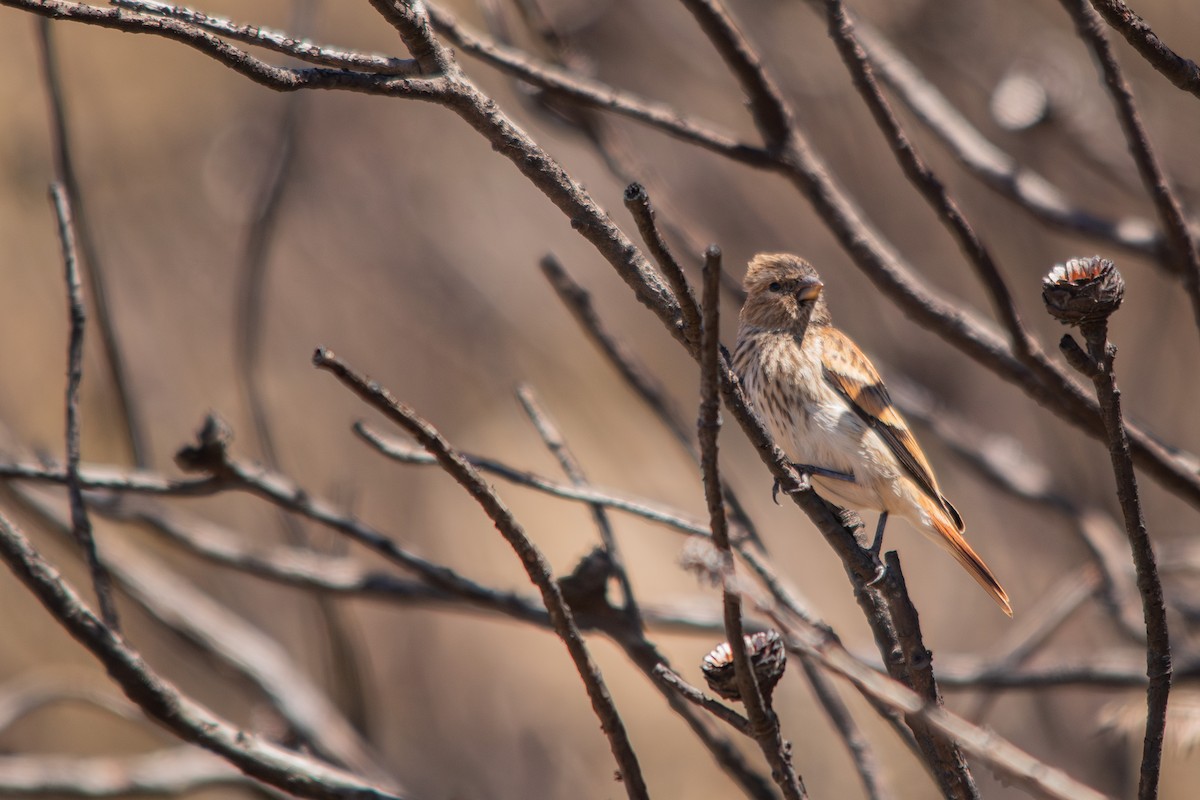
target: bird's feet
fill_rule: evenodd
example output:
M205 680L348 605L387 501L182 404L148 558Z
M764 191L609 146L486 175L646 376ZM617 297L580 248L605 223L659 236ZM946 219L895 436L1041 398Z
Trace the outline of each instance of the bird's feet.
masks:
M881 582L886 575L887 571L886 565L881 558L881 552L883 540L883 536L888 516L888 512L884 511L880 515L874 539L870 548L870 552L876 565L876 573L872 580L866 585L873 586Z
M812 476L820 476L852 483L856 480L853 472L847 473L813 465L794 463L792 465L801 475ZM778 496L779 492L792 493L798 490L783 490L778 477L774 482L772 492L772 498L776 505L779 505Z

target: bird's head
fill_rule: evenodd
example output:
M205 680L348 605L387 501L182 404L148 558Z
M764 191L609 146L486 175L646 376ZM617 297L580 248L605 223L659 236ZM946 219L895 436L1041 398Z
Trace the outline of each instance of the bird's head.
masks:
M802 258L788 254L758 254L750 262L743 283L747 296L741 312L741 320L745 324L760 328L801 333L810 325L826 325L830 323L830 315L822 293L823 285L814 267Z

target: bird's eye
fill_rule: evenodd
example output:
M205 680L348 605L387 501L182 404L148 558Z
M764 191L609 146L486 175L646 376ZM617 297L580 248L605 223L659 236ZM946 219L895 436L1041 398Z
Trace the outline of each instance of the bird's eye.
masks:
M782 288L780 282L771 282L768 287L769 291L776 293L780 292Z

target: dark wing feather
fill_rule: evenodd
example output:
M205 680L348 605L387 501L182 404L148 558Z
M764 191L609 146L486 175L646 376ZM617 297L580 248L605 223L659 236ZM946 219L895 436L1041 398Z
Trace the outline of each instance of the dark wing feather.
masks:
M894 405L877 371L868 359L846 335L831 326L825 331L824 366L825 378L847 401L855 412L880 435L906 472L927 495L944 508L960 532L964 526L957 511L941 493L930 465L904 420Z

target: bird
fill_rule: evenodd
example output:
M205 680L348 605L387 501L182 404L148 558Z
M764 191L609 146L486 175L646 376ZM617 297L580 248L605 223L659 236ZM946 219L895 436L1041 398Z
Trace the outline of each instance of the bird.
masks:
M781 449L802 473L807 473L813 490L826 501L848 509L878 511L880 516L872 549L877 559L889 514L899 516L951 554L1011 618L1009 597L987 565L965 540L963 518L942 493L930 464L870 360L850 337L834 326L819 275L808 261L787 253L761 253L750 260L743 284L747 295L740 313L733 366L751 401Z

